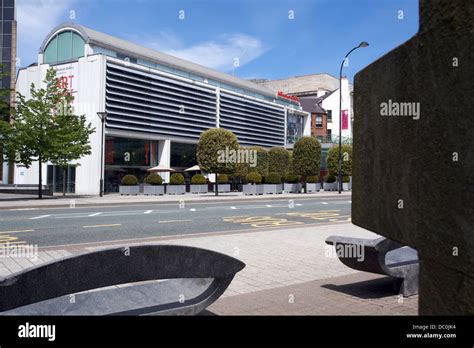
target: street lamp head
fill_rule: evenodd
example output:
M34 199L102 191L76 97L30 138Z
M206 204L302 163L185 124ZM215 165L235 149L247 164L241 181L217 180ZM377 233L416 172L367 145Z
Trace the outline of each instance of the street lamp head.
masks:
M359 46L359 47L364 48L369 46L369 43L364 41L360 43Z
M107 117L107 112L97 112L97 114L101 120L105 120Z

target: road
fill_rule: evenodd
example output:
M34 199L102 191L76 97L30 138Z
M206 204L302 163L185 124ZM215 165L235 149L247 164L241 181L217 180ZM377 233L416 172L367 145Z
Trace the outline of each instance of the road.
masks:
M239 231L304 226L310 224L342 223L350 221L350 212L351 202L348 197L330 198L298 199L293 200L275 199L244 202L212 202L177 204L156 204L104 206L73 208L55 208L20 210L0 210L0 244L35 244L41 247L67 245L169 236L186 235L201 233Z

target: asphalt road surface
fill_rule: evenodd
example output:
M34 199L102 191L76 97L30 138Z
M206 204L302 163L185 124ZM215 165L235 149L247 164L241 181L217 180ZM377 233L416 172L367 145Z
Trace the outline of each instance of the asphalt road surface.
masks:
M35 244L40 247L147 238L155 237L185 235L201 233L297 227L312 224L349 222L351 202L347 197L329 198L299 199L292 200L282 199L271 199L263 201L212 202L177 204L179 203L164 204L122 205L103 207L59 208L12 210L0 210L0 246L6 244Z

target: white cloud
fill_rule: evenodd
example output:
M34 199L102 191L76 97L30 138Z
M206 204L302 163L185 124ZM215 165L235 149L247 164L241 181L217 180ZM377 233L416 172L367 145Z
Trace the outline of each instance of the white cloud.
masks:
M221 35L215 40L205 41L185 48L182 42L174 33L167 31L161 31L155 36L147 35L144 37L133 37L134 41L142 45L183 59L212 68L224 71L230 71L233 69L234 61L238 61L238 65L242 66L256 59L266 52L269 49L259 39L245 34L237 33L229 35Z
M33 61L36 61L36 55L40 47L43 40L52 28L60 23L70 21L69 14L69 10L74 10L73 5L76 0L17 0L18 43L18 54L21 60L21 66L29 64Z

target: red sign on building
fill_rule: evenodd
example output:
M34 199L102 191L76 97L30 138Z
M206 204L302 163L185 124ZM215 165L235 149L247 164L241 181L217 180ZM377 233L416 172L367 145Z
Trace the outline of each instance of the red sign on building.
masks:
M300 101L298 97L297 96L293 96L286 94L281 91L278 91L278 96L283 98L289 100L296 102L298 102Z
M346 130L349 129L349 123L348 110L342 110L342 127L340 127L344 130L345 128Z

